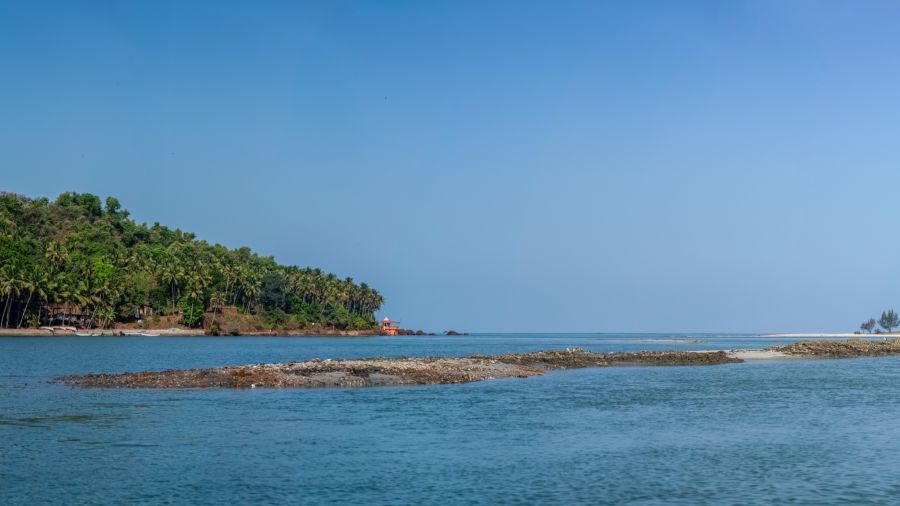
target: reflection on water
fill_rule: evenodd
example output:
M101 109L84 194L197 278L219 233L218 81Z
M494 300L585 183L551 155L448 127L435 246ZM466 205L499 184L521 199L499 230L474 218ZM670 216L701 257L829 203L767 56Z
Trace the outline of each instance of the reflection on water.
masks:
M792 339L703 335L529 335L514 336L404 337L357 340L294 338L0 338L0 503L293 503L374 504L631 503L654 504L890 503L900 492L891 471L900 467L900 358L749 363L707 367L594 369L551 373L544 377L456 385L324 390L76 390L47 381L60 374L196 367L305 359L384 355L430 355L515 352L576 346L599 351L753 348L785 343Z

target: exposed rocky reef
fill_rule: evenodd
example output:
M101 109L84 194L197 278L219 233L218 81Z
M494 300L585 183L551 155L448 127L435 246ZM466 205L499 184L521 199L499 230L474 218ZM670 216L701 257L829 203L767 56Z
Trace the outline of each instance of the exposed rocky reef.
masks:
M649 351L614 353L603 353L572 349L488 356L476 355L461 357L411 357L326 360L315 359L307 361L276 364L261 364L203 369L150 371L116 374L95 374L63 376L55 379L70 386L121 388L303 388L441 384L464 383L499 378L539 376L551 370L623 366L684 366L713 365L742 362L746 359L801 358L844 358L893 355L900 355L900 339L879 341L873 340L852 339L845 341L826 340L804 341L762 350L710 351Z
M116 374L69 375L56 379L68 385L84 387L135 388L300 388L443 384L464 383L498 378L538 376L555 369L622 366L668 366L711 365L742 362L724 352L646 351L630 353L599 353L576 349L490 356L476 355L465 357L425 357L373 358L349 360L315 360L277 364L263 364L202 369L153 371Z
M774 347L772 350L798 357L815 358L845 358L894 355L900 354L900 339L882 340L883 341L858 339L840 340L822 340L802 341L783 346Z

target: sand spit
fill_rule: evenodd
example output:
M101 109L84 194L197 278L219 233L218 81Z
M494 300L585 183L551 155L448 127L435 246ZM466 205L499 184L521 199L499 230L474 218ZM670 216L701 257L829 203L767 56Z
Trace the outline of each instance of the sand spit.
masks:
M787 353L770 349L741 349L737 350L731 350L727 351L728 356L743 361L766 360L779 360L796 358Z
M154 371L118 374L97 374L64 376L56 379L70 386L124 388L305 388L443 384L464 383L499 378L538 376L550 370L620 366L666 366L709 365L742 362L722 351L704 352L672 351L646 351L630 353L599 353L576 349L490 356L474 355L466 357L388 358L374 358L354 360L315 360L277 364L263 364L205 369Z

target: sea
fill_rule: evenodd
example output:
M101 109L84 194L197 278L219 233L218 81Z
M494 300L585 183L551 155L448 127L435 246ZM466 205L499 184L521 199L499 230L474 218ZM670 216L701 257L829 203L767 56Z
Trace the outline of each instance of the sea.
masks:
M713 366L669 367L627 367L557 371L538 377L449 385L300 390L248 389L79 389L53 382L57 375L205 367L332 358L488 354L571 348L606 351L763 348L797 340L745 334L482 334L466 336L406 336L358 338L266 337L0 337L0 504L338 504L342 505L499 504L900 504L900 357L823 360L761 361Z

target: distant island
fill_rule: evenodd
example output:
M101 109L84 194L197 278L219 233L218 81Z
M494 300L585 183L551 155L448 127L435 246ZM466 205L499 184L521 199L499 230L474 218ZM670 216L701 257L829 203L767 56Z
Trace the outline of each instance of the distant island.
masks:
M214 335L276 332L319 334L339 333L372 334L380 332L373 313L383 305L382 295L367 285L314 268L280 265L271 257L261 256L244 247L235 249L197 239L194 234L161 226L136 223L115 197L102 198L88 193L63 193L53 201L4 192L0 194L0 328L21 330L55 327L86 329L187 329Z

